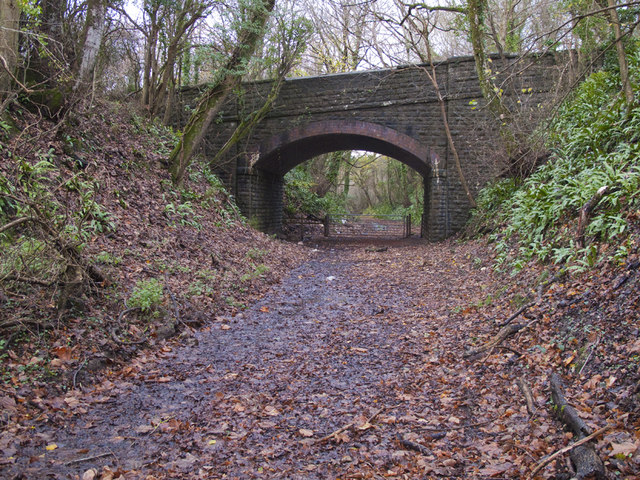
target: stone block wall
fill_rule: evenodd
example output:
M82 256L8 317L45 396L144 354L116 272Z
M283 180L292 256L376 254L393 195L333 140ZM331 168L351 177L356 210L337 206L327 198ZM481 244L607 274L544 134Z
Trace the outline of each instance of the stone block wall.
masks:
M437 96L423 66L407 66L392 69L291 79L286 81L272 109L247 139L236 145L215 168L233 192L243 212L265 231L275 231L280 227L282 216L282 179L251 167L260 153L261 146L276 135L316 122L355 120L383 126L408 136L430 148L440 161L425 178L425 233L431 241L445 238L463 227L469 216L469 203L461 184L447 140ZM444 97L451 131L467 181L474 193L500 174L504 167L503 161L490 154L501 140L495 124L482 98L472 57L452 58L437 65L437 79ZM496 84L501 86L505 100L527 118L530 128L534 128L536 118L554 94L569 63L566 53L518 58L493 58L491 64ZM245 84L241 95L229 98L207 136L202 152L206 158L212 158L225 143L241 120L260 107L271 89L270 81ZM185 108L176 112L176 124L184 123L199 92L198 88L183 89L181 103Z

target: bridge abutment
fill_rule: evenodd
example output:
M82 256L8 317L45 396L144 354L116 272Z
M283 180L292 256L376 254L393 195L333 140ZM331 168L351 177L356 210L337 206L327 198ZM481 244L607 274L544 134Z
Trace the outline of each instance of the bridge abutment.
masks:
M283 207L284 181L282 176L250 167L239 167L236 174L236 202L241 211L250 221L254 227L266 233L277 233L282 229Z
M424 206L421 229L422 237L431 242L436 242L446 239L452 233L450 216L448 206L448 188L446 175L441 174L437 176L432 175L430 178L426 178L424 182Z

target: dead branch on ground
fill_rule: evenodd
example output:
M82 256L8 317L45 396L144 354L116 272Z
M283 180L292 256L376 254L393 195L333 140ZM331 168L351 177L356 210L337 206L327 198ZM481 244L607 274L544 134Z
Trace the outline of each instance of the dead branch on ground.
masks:
M531 415L534 415L537 409L535 405L535 401L533 395L533 393L529 385L522 378L518 378L516 381L518 387L525 398L528 413Z
M189 330L193 332L193 328L188 325L183 321L181 317L180 312L176 298L171 289L169 285L169 279L168 274L165 270L164 274L165 280L165 287L171 299L174 310L174 315L177 322L181 324Z
M579 440L592 437L592 431L578 414L575 408L568 403L564 395L562 381L559 375L553 373L550 380L551 398L553 405L552 409L555 416L573 432ZM604 464L596 452L594 447L586 441L578 445L573 444L570 450L570 459L576 470L577 477L580 479L585 478L592 478L597 480L606 478L605 469Z
M610 190L610 186L603 186L594 194L580 210L579 222L576 234L576 245L580 248L584 248L585 244L585 232L591 215L601 200Z
M611 429L614 425L608 425L598 430L576 442L559 450L553 454L540 461L532 471L527 478L527 480L532 480L539 471L551 462L564 453L573 451L575 449L580 447L601 435Z
M351 428L355 426L356 422L354 421L317 440L313 442L313 445L323 443L333 438ZM374 412L374 414L369 417L363 424L368 424L376 418L379 414L383 412L386 408L380 408Z
M401 445L402 446L410 450L416 451L423 455L430 455L431 451L423 445L409 440L404 439L398 434L398 440Z
M521 314L526 310L530 308L536 304L538 302L534 301L526 304L523 306L504 322L498 327L502 328L508 325Z
M467 358L474 357L499 345L507 338L512 335L516 333L528 325L516 324L510 324L502 328L490 341L476 349L467 352L463 354L463 358Z

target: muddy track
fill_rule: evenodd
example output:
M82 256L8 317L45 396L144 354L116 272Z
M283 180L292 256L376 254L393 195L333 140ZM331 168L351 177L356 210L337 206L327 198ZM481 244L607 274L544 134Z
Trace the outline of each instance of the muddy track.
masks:
M463 347L458 333L443 321L448 310L465 299L473 284L455 261L451 261L449 246L394 246L385 252L369 253L361 246L319 251L313 260L298 268L264 298L234 318L219 318L217 323L197 333L183 345L166 344L159 355L143 354L128 367L95 386L57 399L57 412L34 420L31 438L16 455L16 464L5 466L4 477L32 478L80 478L88 470L120 472L127 478L370 478L386 475L414 478L412 472L424 472L426 457L400 445L405 435L418 435L423 443L442 440L446 432L437 433L439 422L455 414L454 422L475 423L473 398L453 395L431 374L437 366L455 382L466 374L455 371ZM469 477L477 455L469 454L465 462L451 461L426 470L447 477ZM481 432L471 432L458 440L461 447ZM456 279L470 283L462 288L452 284ZM449 266L440 265L442 256L448 259ZM58 448L46 451L47 444Z

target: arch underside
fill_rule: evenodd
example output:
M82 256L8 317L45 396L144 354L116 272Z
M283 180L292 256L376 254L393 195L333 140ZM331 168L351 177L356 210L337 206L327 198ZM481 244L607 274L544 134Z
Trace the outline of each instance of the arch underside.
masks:
M273 137L260 145L257 159L251 167L278 175L283 175L297 165L316 156L336 151L349 150L365 150L391 157L409 166L426 178L430 175L430 150L411 137L382 125L358 121L322 121L295 128Z

